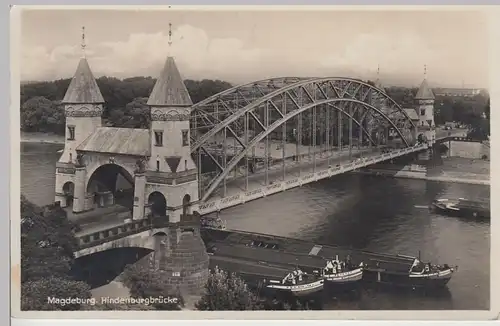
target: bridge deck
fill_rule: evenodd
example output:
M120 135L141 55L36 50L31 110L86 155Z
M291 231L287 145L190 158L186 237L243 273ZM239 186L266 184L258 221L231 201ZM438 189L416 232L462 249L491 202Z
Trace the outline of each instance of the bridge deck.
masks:
M305 155L309 154L313 151L312 146L302 145L297 145L297 144L288 142L284 144L278 140L269 140L268 145L269 143L268 156L274 160L280 160L284 157L289 158L296 155ZM266 141L260 141L253 149L249 151L248 156L250 158L262 159L266 157ZM237 154L242 150L242 146L232 137L227 137L226 144L226 156L232 156ZM204 147L211 153L221 155L223 154L223 139L220 137L208 146ZM326 150L326 146L321 146L316 146L316 152L322 149Z
M71 209L65 209L69 220L78 224L81 230L75 233L77 237L121 225L123 225L125 218L131 218L130 209L120 205L114 205L109 207L99 208L90 211L74 214Z
M218 256L211 256L209 262L211 269L217 267L227 271L237 272L241 274L245 274L255 276L259 276L263 278L275 278L280 280L293 270L293 267L285 264L276 264L270 265L263 262L244 259L234 257Z
M290 158L284 162L285 172L285 177L283 180L283 161L269 166L268 175L268 179L271 184L279 180L283 181L290 177L295 177L323 169L329 163L335 165L350 161L350 155L354 159L361 157L369 157L367 156L381 153L376 149L362 148L364 149L353 149L350 154L348 150L324 152L318 152L309 156L305 155L298 161L294 161ZM251 191L266 185L265 182L266 179L265 168L262 164L259 164L254 173L248 175L248 187L246 187L246 180L244 166L237 172L237 176L229 176L226 181L226 193L224 194L223 184L210 198L215 199L231 196L243 191Z

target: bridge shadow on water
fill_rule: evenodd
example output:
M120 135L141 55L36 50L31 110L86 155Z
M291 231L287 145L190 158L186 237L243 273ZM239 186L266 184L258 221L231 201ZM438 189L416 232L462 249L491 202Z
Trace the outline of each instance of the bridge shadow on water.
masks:
M127 266L134 264L152 252L150 249L140 248L116 248L77 258L71 272L77 279L85 282L90 285L92 289L108 284L122 274Z

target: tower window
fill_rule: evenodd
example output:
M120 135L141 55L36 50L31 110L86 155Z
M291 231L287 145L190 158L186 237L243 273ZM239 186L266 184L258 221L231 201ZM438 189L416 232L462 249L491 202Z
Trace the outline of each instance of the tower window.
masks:
M427 113L426 112L425 109L421 109L420 111L420 115L423 116Z
M185 162L185 170L187 171L188 170L187 165L187 160L185 160L184 164Z
M182 130L182 146L189 146L189 131L187 130Z
M155 146L163 146L163 132L161 131L154 131L155 142Z
M156 171L159 171L160 169L160 162L158 159L156 162Z
M75 138L75 126L68 126L68 135L67 139L70 140L74 140Z

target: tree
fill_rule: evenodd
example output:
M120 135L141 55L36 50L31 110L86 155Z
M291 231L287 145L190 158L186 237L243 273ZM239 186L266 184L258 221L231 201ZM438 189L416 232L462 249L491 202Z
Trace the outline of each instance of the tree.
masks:
M162 277L161 271L154 272L149 270L145 260L141 260L135 264L128 266L124 272L123 279L124 284L129 288L131 296L135 298L169 298L167 297L178 299L174 302L168 302L152 303L151 306L158 310L180 310L184 305L184 300L178 288L174 288L165 282L165 278Z
M143 128L141 129L149 128L150 120L149 108L147 104L148 97L139 97L134 99L130 102L125 105L125 110L121 111L123 113L121 121L114 120L117 125L120 125L126 128ZM116 111L112 111L112 113Z
M73 253L77 245L73 231L76 226L68 221L65 211L57 205L51 205L41 208L29 202L25 197L21 194L21 309L26 310L76 310L80 308L80 303L65 305L50 303L47 298L90 298L90 289L87 284L75 280L71 274L71 270L74 260Z
M64 114L57 101L53 101L41 96L35 96L23 103L21 107L21 129L26 131L45 132L57 132L64 131L65 120L64 119Z
M453 106L452 108L453 103L450 99L449 97L438 97L440 98L436 98L434 105L434 116L436 125L442 125L446 123L446 122L450 122L454 121L453 110Z
M490 121L487 119L483 118L480 116L474 116L469 119L471 120L470 127L471 125L470 130L468 133L468 137L475 139L482 140L487 140L489 135L490 135Z
M205 292L195 306L199 310L209 311L224 310L309 310L313 305L317 305L318 302L311 298L301 300L292 296L268 297L262 296L251 291L245 281L235 274L224 271L216 267L210 274L205 288Z
M76 226L67 219L66 213L63 209L56 205L51 205L41 208L29 202L25 197L21 195L21 281L35 280L48 277L68 277L74 258L73 253L77 247L77 242L73 232Z
M214 311L217 310L258 310L262 308L262 306L258 297L248 289L247 284L240 278L234 274L215 268L210 274L205 289L205 293L195 305L197 309L202 310Z
M413 107L415 102L414 97L418 90L417 88L410 88L402 87L392 86L386 89L386 91L387 95L393 99L396 103L403 107Z

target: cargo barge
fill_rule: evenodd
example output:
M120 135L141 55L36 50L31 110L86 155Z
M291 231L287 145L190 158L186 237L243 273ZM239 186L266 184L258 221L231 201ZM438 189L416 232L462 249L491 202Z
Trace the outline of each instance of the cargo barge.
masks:
M309 274L322 276L326 283L349 284L355 284L359 281L371 282L416 288L437 288L446 286L456 269L445 264L442 266L420 261L417 257L376 253L366 251L342 248L336 246L315 244L306 241L269 235L233 230L202 228L201 234L210 256L210 264L213 269L216 265L222 269L237 273L241 270L249 267L241 267L250 264L257 270L267 266L279 265L291 268L299 268ZM334 261L338 261L340 256L346 271L329 276L327 267ZM258 278L259 271L254 275Z
M473 200L469 200L462 198L455 199L441 198L433 201L432 206L435 211L446 215L459 217L479 219L490 219L490 203L486 201Z

